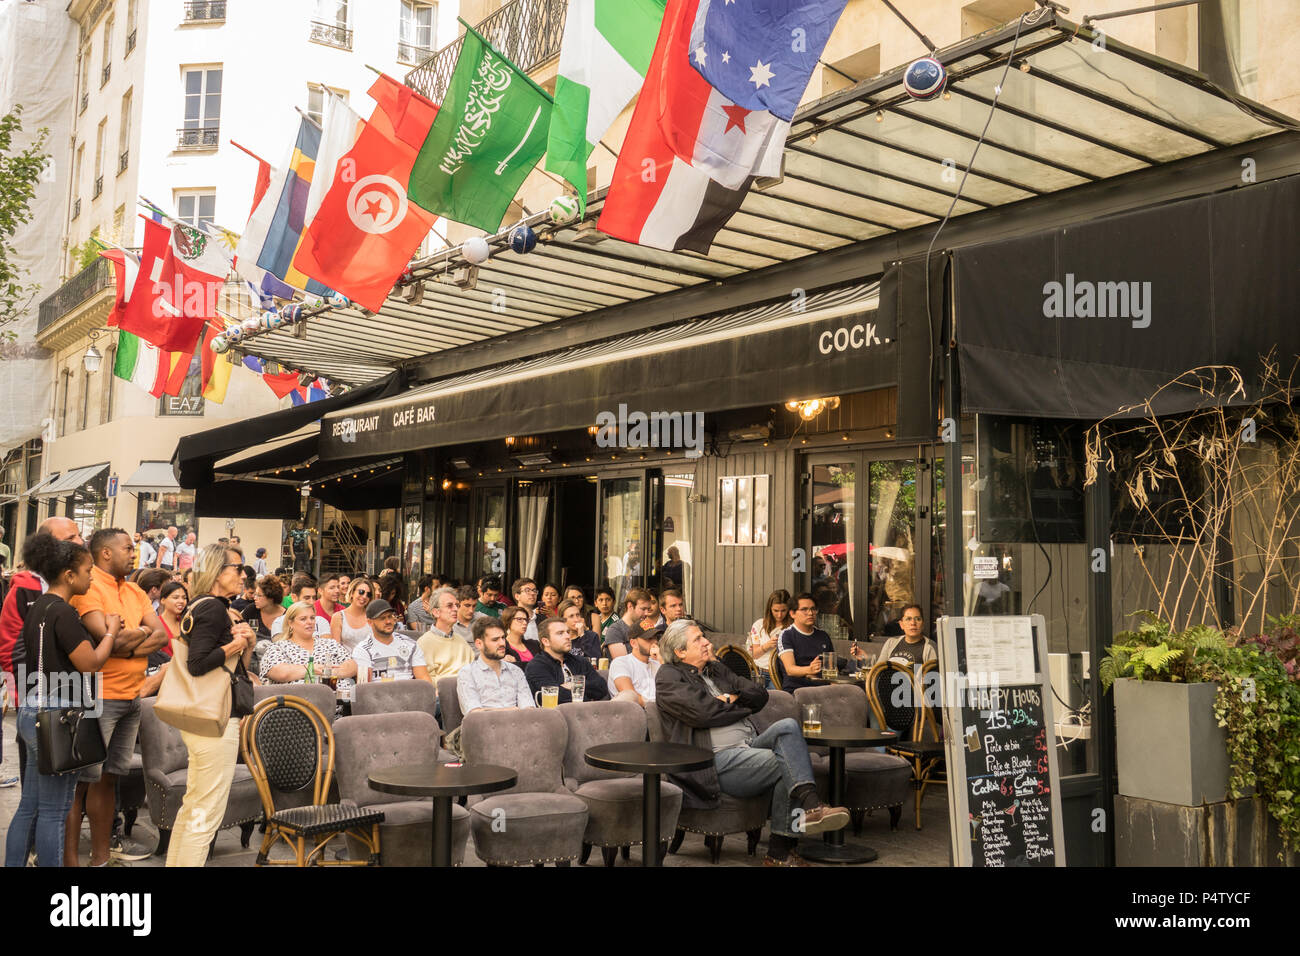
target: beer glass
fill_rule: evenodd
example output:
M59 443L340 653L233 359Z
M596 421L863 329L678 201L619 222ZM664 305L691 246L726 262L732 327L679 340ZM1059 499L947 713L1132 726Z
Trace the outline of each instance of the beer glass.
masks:
M806 733L820 733L822 726L821 716L822 704L802 704L802 730Z
M825 678L829 678L837 676L836 663L836 655L832 652L823 652L821 655L822 665L820 677Z
M534 694L535 701L540 708L554 708L558 706L558 702L559 686L543 686L539 691Z
M576 675L572 677L571 688L572 701L576 703L584 701L585 695L585 676Z

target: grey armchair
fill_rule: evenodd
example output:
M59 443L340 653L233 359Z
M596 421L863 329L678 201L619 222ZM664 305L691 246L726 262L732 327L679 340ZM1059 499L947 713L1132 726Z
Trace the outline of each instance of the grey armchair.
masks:
M437 694L441 717L440 721L444 734L449 734L461 724L463 717L459 702L457 690L457 676L439 678L437 682Z
M163 857L167 852L172 828L187 789L188 753L179 730L161 721L154 713L155 698L141 698L140 742L146 796L151 820L159 831L159 843L154 853ZM248 768L241 763L237 765L221 829L237 826L241 827L241 846L248 848L253 826L262 815L262 806L256 785Z
M580 857L589 813L585 802L565 788L562 771L568 735L566 719L556 710L531 708L522 710L476 710L466 716L461 726L461 746L468 764L494 764L511 768L519 775L514 788L482 798L470 798L469 811L477 855L490 866L555 863L567 867L572 859Z
M644 741L646 737L646 712L637 703L625 701L603 701L561 705L558 709L568 726L568 739L564 754L563 773L565 786L587 805L588 819L583 841L582 863L586 862L592 846L600 846L605 866L613 866L621 847L626 859L628 847L642 843L643 781L639 775L602 770L587 764L585 753L591 747L603 744ZM682 791L674 784L660 780L660 834L671 834L675 830L682 803ZM660 848L643 848L643 853L666 852L666 844Z
M364 809L377 809L385 813L380 828L380 864L384 866L430 866L433 818L432 798L411 798L377 791L370 787L367 777L376 769L403 764L439 761L437 724L432 715L420 711L344 717L335 722L334 732L337 751L336 774L342 803ZM470 830L468 813L463 807L452 805L452 859L454 866L463 863ZM358 857L368 850L360 840L348 839L349 854Z
M860 833L865 814L872 809L888 808L891 829L897 829L903 803L907 800L911 787L912 771L907 761L900 757L863 748L852 748L845 755L845 783L844 806L850 811L855 833ZM815 703L822 705L822 721L825 726L867 727L867 696L857 685L833 685L799 688L793 693L796 706ZM819 795L829 802L829 759L827 755L812 752L811 757Z
M418 711L427 713L432 717L436 716L437 692L430 681L412 679L392 681L364 683L357 685L352 710L353 717L385 713L412 712Z

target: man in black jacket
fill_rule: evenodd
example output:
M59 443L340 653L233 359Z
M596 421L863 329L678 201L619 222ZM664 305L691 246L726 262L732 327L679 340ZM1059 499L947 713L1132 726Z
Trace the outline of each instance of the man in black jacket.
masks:
M549 618L538 628L542 653L536 654L526 666L524 672L530 688L535 693L545 686L555 686L559 688L558 702L562 704L572 702L571 678L576 676L585 678L584 701L602 701L611 699L606 681L591 665L587 657L572 653L572 636L567 624L558 618Z
M817 797L807 747L797 721L787 717L758 734L749 718L766 706L769 692L710 659L710 644L697 624L687 618L673 622L660 640L661 667L656 678L656 703L667 740L711 749L715 754L714 767L671 777L683 790L684 808L717 808L721 792L738 797L756 796L772 788L771 834L765 866L807 866L793 851L800 835L839 830L850 820L846 809L824 806Z

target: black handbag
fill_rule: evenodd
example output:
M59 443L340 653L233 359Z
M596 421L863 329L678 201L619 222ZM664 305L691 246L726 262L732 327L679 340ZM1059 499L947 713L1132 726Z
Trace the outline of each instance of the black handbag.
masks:
M38 639L38 703L36 721L38 772L44 775L61 774L80 770L104 762L106 751L98 717L87 716L85 707L45 708L45 690L49 680L43 665L45 620L41 622ZM83 675L83 700L86 694L86 683Z
M233 672L223 664L222 668L230 674L231 688L231 718L237 718L251 715L254 709L254 691L252 682L240 659L237 663L236 668Z

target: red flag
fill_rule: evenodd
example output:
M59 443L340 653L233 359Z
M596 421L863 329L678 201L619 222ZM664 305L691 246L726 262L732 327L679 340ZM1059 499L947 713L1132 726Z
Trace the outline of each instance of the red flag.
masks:
M116 247L100 251L99 255L113 263L116 292L114 306L106 321L108 327L117 327L126 308L127 301L132 294L139 271L139 258L121 249Z
M293 370L278 374L264 373L263 378L266 383L280 400L285 397L299 385L299 373Z
M187 348L169 353L165 352L159 356L158 373L151 394L158 398L164 395L179 396L185 381L191 370L195 359L195 352L200 343L197 337Z
M703 165L696 167L678 157L664 135L664 125L674 130L680 143L697 139L706 115L698 84L708 85L690 65L688 58L689 34L700 0L669 0L656 47L619 156L598 225L601 232L635 243L668 250L687 249L707 255L715 235L738 210L754 179L748 176L733 189L710 178ZM784 137L766 136L767 128L755 125L753 133L764 132L765 148L759 151L756 166L767 168L769 150L783 147ZM742 136L750 133L738 124L732 124Z
M258 170L250 216L255 209L269 187L271 172L271 166L269 162L256 155L250 150L232 140L231 144L253 158L258 164Z
M377 313L422 240L427 236L437 217L408 201L406 191L415 157L437 111L430 101L417 95L405 95L393 88L393 82L381 77L370 91L381 105L366 123L340 106L338 115L361 130L352 147L337 166L349 174L334 176L293 260L293 267Z
M192 351L206 318L213 317L228 265L206 235L180 223L164 224L147 220L136 286L119 318L118 325L166 351Z

